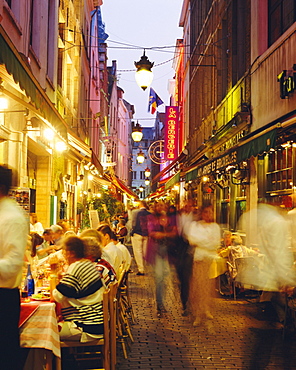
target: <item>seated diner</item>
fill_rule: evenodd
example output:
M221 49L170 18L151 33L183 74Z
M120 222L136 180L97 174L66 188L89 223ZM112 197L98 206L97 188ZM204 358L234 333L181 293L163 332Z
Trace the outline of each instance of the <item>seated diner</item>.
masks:
M69 266L64 276L57 285L52 294L55 301L61 304L62 315L64 320L61 326L60 336L61 340L68 340L85 342L97 338L103 334L103 293L105 289L101 279L101 275L96 268L95 264L85 257L85 248L84 241L80 238L76 236L69 236L63 240L63 250ZM56 272L52 266L52 273Z

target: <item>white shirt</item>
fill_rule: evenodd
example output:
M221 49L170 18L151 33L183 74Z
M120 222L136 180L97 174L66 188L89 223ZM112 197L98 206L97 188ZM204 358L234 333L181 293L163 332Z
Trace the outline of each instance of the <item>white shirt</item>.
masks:
M190 244L195 246L194 257L194 261L202 260L206 257L212 257L216 255L216 250L220 244L221 234L219 225L217 223L213 222L208 223L201 220L197 222L193 221L190 225L188 231L188 239Z
M109 262L114 269L116 273L117 277L118 276L119 268L122 264L124 259L122 251L112 242L109 242L102 250L102 258Z
M22 278L22 271L26 246L28 238L27 236L29 231L29 221L25 216L24 211L18 206L16 202L6 197L1 199L0 200L0 221L1 219L0 228L0 288L16 288L20 285Z
M30 222L30 232L35 232L42 236L44 231L44 229L41 223L42 222L36 222L35 224L31 224Z
M129 251L125 245L120 242L116 245L121 251L122 251L124 267L125 270L128 271L131 265L132 258Z

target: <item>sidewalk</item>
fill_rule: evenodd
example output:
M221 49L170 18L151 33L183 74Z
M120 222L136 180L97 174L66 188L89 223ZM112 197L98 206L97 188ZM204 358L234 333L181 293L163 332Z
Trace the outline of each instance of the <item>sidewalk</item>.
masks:
M193 327L190 317L181 317L182 312L176 278L169 282L166 297L166 307L167 311L162 318L157 318L154 288L154 281L150 269L145 276L137 276L134 272L129 275L131 297L137 322L131 327L135 341L131 344L127 359L123 358L120 346L118 346L117 359L118 359L117 370L146 369L168 369L172 370L183 369L247 369L251 370L272 369L296 369L296 338L282 339L282 330L277 330L266 321L255 299L249 301L228 299L221 297L214 298L214 312L215 319L207 326Z

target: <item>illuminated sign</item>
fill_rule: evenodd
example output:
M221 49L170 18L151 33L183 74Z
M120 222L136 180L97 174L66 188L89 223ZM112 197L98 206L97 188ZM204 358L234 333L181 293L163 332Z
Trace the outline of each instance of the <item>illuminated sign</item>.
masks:
M285 99L287 96L288 98L291 93L293 93L296 87L296 72L295 74L296 68L296 64L294 64L292 68L292 70L283 70L277 77L277 79L280 84L280 95L281 99Z
M165 160L169 160L170 161L175 160L178 156L178 135L179 113L179 107L175 106L166 106L165 119L164 145L164 156Z

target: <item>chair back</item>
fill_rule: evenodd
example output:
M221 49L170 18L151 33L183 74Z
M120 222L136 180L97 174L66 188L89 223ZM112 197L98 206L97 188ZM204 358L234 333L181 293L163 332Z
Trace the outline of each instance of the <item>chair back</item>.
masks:
M118 282L113 282L109 284L110 293L108 298L109 302L109 312L110 320L109 324L110 336L110 368L111 370L115 370L117 354L116 353L116 321L117 299L116 299L118 287Z
M260 271L258 258L254 257L241 257L235 259L235 264L237 272L237 274L235 280L236 282L241 284L245 286L248 286L257 287L257 286L259 282L259 277Z

